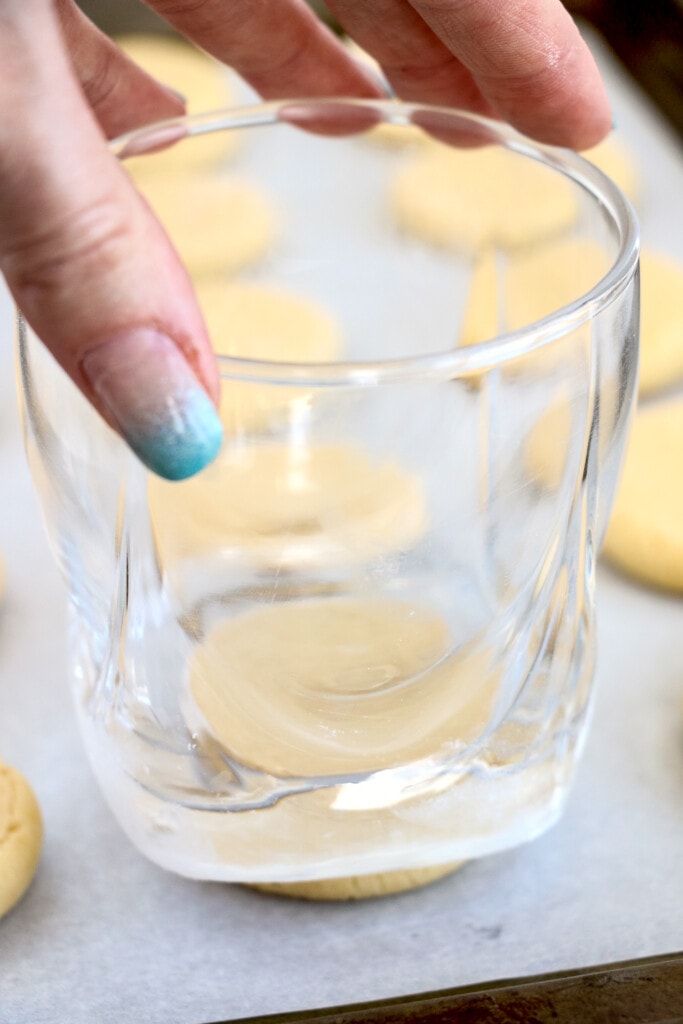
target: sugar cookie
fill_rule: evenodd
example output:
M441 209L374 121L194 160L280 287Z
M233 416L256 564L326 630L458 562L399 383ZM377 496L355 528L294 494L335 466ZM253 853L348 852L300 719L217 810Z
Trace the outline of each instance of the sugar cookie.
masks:
M571 238L551 242L512 256L508 261L504 287L505 317L507 330L517 330L542 319L585 295L604 277L610 266L609 254L602 246L588 240Z
M378 771L431 757L443 747L472 743L484 730L492 713L498 681L486 653L453 651L448 624L435 611L403 600L335 597L268 604L240 614L213 627L192 654L189 667L190 695L210 734L238 762L274 775L313 777Z
M309 900L332 901L348 901L380 897L422 887L452 873L466 862L460 861L444 865L429 867L399 870L340 878L326 879L297 882L271 883L252 883L249 887L266 893Z
M603 548L604 556L616 566L645 583L670 591L683 592L683 430L683 401L671 401L638 411L633 422L621 478Z
M175 485L150 476L149 493L152 521L162 562L206 553L258 565L286 567L316 566L368 560L408 547L421 537L426 522L425 500L420 480L391 462L378 463L351 445L322 444L299 447L270 442L228 447L203 474Z
M473 262L472 273L458 339L458 346L470 346L496 337L503 328L501 317L500 283L495 250L484 248Z
M255 186L235 178L198 176L191 178L165 178L147 182L141 188L167 231L191 275L198 277L233 273L241 268L255 263L267 253L276 233L276 215L268 198Z
M42 821L37 801L28 783L17 770L0 761L0 918L11 909L21 898L30 885L36 870L41 850L43 832Z
M610 135L596 146L587 151L583 151L581 155L595 165L615 183L633 203L638 201L640 190L640 184L634 160L631 154L614 135Z
M470 345L494 338L500 333L518 330L531 325L583 296L595 286L609 269L610 261L607 253L601 246L583 239L562 239L503 256L490 249L484 249L474 263L471 281L458 340L459 346ZM551 373L560 364L573 359L588 360L588 332L580 328L568 335L506 364L506 371L513 373Z
M641 335L639 382L639 395L648 395L683 379L683 312L680 299L683 294L683 264L667 256L646 249L641 254Z
M408 233L434 245L463 252L477 251L486 246L497 245L503 248L515 248L556 234L570 227L576 219L577 207L573 187L566 179L544 166L498 147L458 150L447 145L429 146L398 170L391 186L390 200L398 225Z
M311 300L275 287L243 282L227 284L221 281L210 281L198 284L197 294L215 351L220 355L259 360L315 363L332 361L339 356L342 346L340 329L332 315L324 308ZM266 424L278 410L289 409L308 395L305 389L282 386L271 386L224 380L221 404L221 418L226 428L232 432L261 423Z
M551 491L557 490L563 480L573 433L572 407L569 400L559 399L540 416L527 437L524 447L524 460L527 473L537 484Z
M230 71L207 54L180 39L151 35L132 35L118 38L117 43L136 63L161 83L174 89L186 98L188 114L195 114L222 109L234 105L235 98ZM218 163L230 157L238 146L241 135L235 131L204 134L189 143L172 147L151 157L132 159L127 163L137 180L168 173L184 173L193 171L202 166Z

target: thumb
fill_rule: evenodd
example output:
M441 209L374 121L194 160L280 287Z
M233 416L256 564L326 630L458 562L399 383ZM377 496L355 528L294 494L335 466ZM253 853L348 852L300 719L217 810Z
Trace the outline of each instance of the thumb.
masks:
M0 93L0 268L26 320L83 392L151 470L170 479L182 479L200 470L217 454L223 432L214 406L218 393L217 369L190 280L157 221L112 156L73 75L53 9L42 0L5 0L0 7L0 67L4 83Z

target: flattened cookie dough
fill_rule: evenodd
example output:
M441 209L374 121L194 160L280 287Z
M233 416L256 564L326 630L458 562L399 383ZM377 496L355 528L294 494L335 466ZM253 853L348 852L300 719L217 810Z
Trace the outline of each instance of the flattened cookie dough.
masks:
M530 325L580 298L598 284L609 268L610 262L607 252L601 247L585 240L563 239L538 246L527 251L513 254L499 262L493 249L484 250L474 263L465 315L459 345L471 345L491 338L502 331L514 331Z
M484 249L474 263L469 292L462 321L458 344L462 346L475 344L492 338L501 332L518 330L531 325L583 296L597 284L609 269L610 261L607 253L601 246L583 239L563 239L541 244L530 249L509 254L502 260L493 249ZM542 347L526 356L508 363L506 367L511 373L530 372L538 374L552 371L559 365L572 359L588 360L587 330L577 329L571 335Z
M12 909L28 889L36 870L42 846L43 829L41 815L37 801L27 781L17 770L0 761L0 917Z
M268 197L252 184L233 177L205 177L200 175L192 178L171 177L145 182L141 189L164 226L191 275L199 279L214 275L230 275L257 262L265 256L275 237L277 226L277 215Z
M657 252L646 249L641 253L641 338L639 380L639 395L649 395L683 379L683 263Z
M447 745L472 743L485 729L493 709L499 680L486 652L453 651L449 628L438 612L418 604L385 598L311 598L265 605L224 620L212 628L192 653L189 668L190 700L185 716L197 737L205 730L239 763L277 776L314 777L382 770L431 757ZM193 711L202 717L192 722Z
M642 582L668 591L683 592L683 429L683 401L677 400L638 411L633 422L621 479L603 548L603 555L613 564Z
M187 114L195 114L222 109L235 104L235 97L228 69L205 53L180 39L151 35L131 35L117 38L116 42L136 63L162 84L176 90L187 100ZM194 171L199 167L219 163L231 156L239 145L240 133L224 132L203 135L188 144L181 144L147 158L127 160L136 180L168 173L186 173Z
M239 282L208 281L198 285L197 294L215 351L220 355L259 360L290 362L327 362L335 360L341 354L342 342L340 327L328 310L311 300L276 287L253 283ZM306 396L307 391L296 388L225 380L222 389L221 418L227 430L232 432L259 424L267 425L277 411L289 408Z
M557 490L563 481L571 444L573 421L571 404L569 400L561 397L541 415L528 435L524 447L524 459L526 471L536 484L551 491Z
M394 894L427 885L455 871L466 862L461 861L439 866L394 871L332 879L285 883L260 883L252 884L248 887L267 893L308 900L331 901L346 901L373 898Z
M619 187L631 202L635 203L639 200L640 190L639 177L634 158L619 139L612 134L590 150L583 151L581 155L595 165Z
M437 144L427 147L399 170L392 183L390 200L397 223L407 233L439 247L467 253L494 245L504 248L515 248L559 233L573 225L578 212L573 187L569 182L546 167L495 146L475 149L459 149Z
M298 568L370 560L415 543L425 529L426 507L421 481L394 463L377 463L352 445L322 444L299 448L274 442L228 447L209 470L181 484L171 484L150 476L149 497L153 525L162 562L209 552L249 564Z

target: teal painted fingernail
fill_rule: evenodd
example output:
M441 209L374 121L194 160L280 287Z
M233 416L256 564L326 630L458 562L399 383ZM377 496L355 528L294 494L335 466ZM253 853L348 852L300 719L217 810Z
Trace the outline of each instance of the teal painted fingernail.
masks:
M144 465L158 475L170 480L183 480L198 473L215 458L222 445L223 427L212 403L181 352L169 337L152 329L142 328L109 337L90 350L82 361L81 368L98 398L103 410L116 425L122 436Z

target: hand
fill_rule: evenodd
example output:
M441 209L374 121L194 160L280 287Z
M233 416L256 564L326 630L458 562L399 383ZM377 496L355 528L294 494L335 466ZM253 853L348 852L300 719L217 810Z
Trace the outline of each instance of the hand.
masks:
M222 428L215 410L219 386L215 361L189 278L158 223L106 147L106 139L141 124L184 113L181 100L142 72L87 20L71 0L1 0L0 11L0 269L27 320L83 392L153 471L175 480L196 473L217 454ZM598 72L570 17L557 0L329 0L329 6L355 40L378 60L397 95L407 99L464 107L503 118L543 141L586 149L608 132L611 117ZM264 97L320 95L381 96L373 74L359 66L301 0L148 0L149 4L188 37L242 74Z

